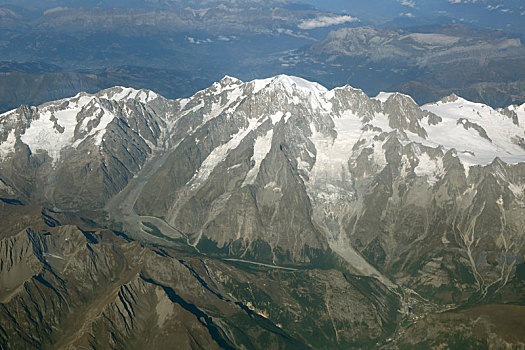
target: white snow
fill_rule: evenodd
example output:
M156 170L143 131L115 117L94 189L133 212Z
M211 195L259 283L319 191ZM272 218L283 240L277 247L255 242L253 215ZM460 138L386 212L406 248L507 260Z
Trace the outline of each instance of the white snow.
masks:
M272 79L270 78L266 78L268 79L257 79L250 82L253 86L253 92L254 94L257 93L269 85Z
M219 83L215 83L212 85L212 89L206 89L200 92L203 93L207 93L216 96L221 94L226 91L227 93L225 99L219 97L212 105L210 112L203 115L203 120L202 125L214 119L226 111L230 113L234 111L236 106L244 99L243 90L238 84L238 80L233 78L227 77L234 80L235 84L234 86L229 85L223 86ZM199 104L184 112L182 115L197 111L205 106L204 99L200 99ZM190 100L181 100L181 110L185 107Z
M518 118L518 122L521 127L525 127L525 103L519 106L517 105L512 105L507 108L512 111L513 111L517 114Z
M364 142L360 147L372 147L374 161L381 166L385 164L383 142L373 138L381 132L377 130L363 131L362 116L355 115L349 111L338 111L339 118L334 114L332 103L335 97L334 90L328 90L320 84L292 76L280 75L275 77L243 83L238 79L227 77L204 92L218 100L212 106L211 111L204 116L203 124L215 118L222 113L233 113L244 98L247 87L251 85L254 94L264 90L278 89L285 91L289 98L287 103L310 104L313 110L311 116L301 116L305 118L332 118L338 136L334 139L328 133L316 131L314 126L311 139L316 148L316 161L311 172L311 179L333 176L338 180L347 170L347 163L352 154L353 145L363 138ZM440 116L443 122L430 126L424 119L421 123L429 137L424 139L406 130L408 140L400 140L404 144L414 142L432 147L443 146L444 150L456 149L459 157L464 165L489 164L496 156L509 163L525 162L525 151L511 140L525 137L525 104L508 108L517 113L520 125L513 124L512 119L487 106L458 98L451 102L438 102L421 107ZM74 140L74 131L77 124L76 116L83 107L92 102L102 115L98 124L86 137L94 137L94 143L100 146L107 126L115 117L98 103L97 97L119 101L133 98L145 104L159 96L151 91L120 87L116 87L94 95L82 93L69 100L69 104L64 110L51 112L60 104L55 103L42 108L38 119L34 120L20 139L34 151L46 150L55 162L59 159L61 150L67 146L78 147L85 139ZM206 178L220 160L246 136L241 130L230 142L213 151L209 159L205 160L198 179ZM415 173L427 176L430 182L435 181L441 165L423 153ZM179 100L181 112L179 116L194 112L204 107L202 95L192 98ZM382 132L391 132L388 117L382 113L376 113L368 123ZM277 109L275 113L260 119L260 123L269 118L274 126L283 119L286 123L291 116L289 111ZM15 135L10 133L8 139L0 144L0 156L3 160L14 149ZM467 129L457 123L460 118L476 124L484 129L492 141L482 138L474 128ZM382 92L372 99L384 102L395 93ZM97 113L82 122L79 127L82 131L93 118L100 118ZM200 98L200 103L190 109L184 110L193 98ZM298 163L308 169L307 162L299 159ZM50 118L53 112L58 128ZM258 156L254 155L254 160L259 164ZM250 128L256 122L249 120ZM256 142L263 142L264 138L258 138ZM251 171L258 171L257 164ZM258 144L257 149L266 149ZM226 91L226 96L218 96Z
M181 111L184 110L184 109L188 102L190 102L191 99L189 98L183 98L178 100L179 102L179 107Z
M333 93L323 86L318 83L308 81L299 77L284 75L278 75L278 76L270 78L254 80L247 84L252 84L254 93L257 93L265 89L279 89L285 92L294 104L298 105L308 101L311 105L314 111L328 112L332 110L332 105L328 100L333 97Z
M384 103L390 96L394 95L394 93L390 92L381 92L376 96L372 98L380 101Z
M100 145L108 125L116 117L112 113L102 107L96 97L92 96L77 96L71 99L64 110L56 110L64 100L58 101L54 103L46 105L39 111L38 118L32 121L30 125L20 137L21 141L27 145L34 152L45 151L53 160L54 166L60 158L60 154L63 149L67 147L78 147L82 142L88 138L93 137L95 145ZM92 104L91 107L95 108L91 116L86 118L79 127L80 131L85 130L89 121L100 118L96 127L89 131L83 138L75 139L75 129L78 123L77 118L78 113L88 104Z
M42 105L36 118L30 122L29 126L20 137L21 141L30 147L32 152L46 151L53 160L53 166L59 160L61 151L67 147L77 147L88 138L93 137L95 145L100 145L108 125L116 116L101 106L99 98L108 99L118 101L133 99L143 103L147 103L159 97L155 92L121 87L116 87L102 91L96 95L80 93L73 97ZM91 116L87 116L78 127L80 131L85 131L89 122L99 118L97 126L91 130L83 138L75 139L75 129L80 121L77 117L80 111L91 103L94 110ZM0 145L0 156L3 160L14 148L14 135L9 135L8 139ZM17 113L13 111L9 113Z
M328 91L328 89L318 83L309 81L298 77L285 75L279 75L272 79L272 85L281 85L286 87L288 91L293 92L295 88L308 93L312 92L317 93L324 93Z
M202 100L200 100L198 105L196 105L189 109L185 110L182 107L183 112L181 116L184 116L191 113L195 112L204 107L204 101ZM183 104L186 106L187 104L188 103Z
M394 130L390 127L389 122L388 116L382 113L376 113L373 118L369 123L369 124L382 130L382 132L390 132Z
M132 98L139 92L131 88L127 88L121 87L121 91L120 92L116 92L108 93L101 97L105 98L118 101L126 99ZM133 95L133 97L130 96Z
M439 178L443 173L443 166L442 159L439 157L433 160L427 153L423 153L419 155L419 162L414 171L418 176L427 176L427 181L430 185L434 185L439 179Z
M72 143L76 123L76 116L81 108L73 108L52 113L49 109L41 112L38 119L32 121L30 126L21 137L22 142L29 146L32 151L46 151L51 158L52 156L54 164L59 159L61 150ZM59 127L55 128L55 123L51 120L54 116ZM63 132L57 129L61 127L64 128Z
M252 165L241 186L254 184L261 169L261 165L271 150L274 129L256 133L257 128L270 120L275 128L283 118L286 123L295 111L294 119L304 118L305 125L309 125L312 132L310 140L315 148L315 152L299 147L295 155L301 174L308 173L305 182L309 195L317 210L326 210L334 220L342 223L348 213L344 206L351 202L353 193L349 162L365 148L372 149L371 160L380 168L386 165L384 141L376 136L384 132L392 132L387 114L376 112L371 120L364 122L363 116L350 111L334 111L336 90L329 90L318 84L296 77L280 76L243 83L236 79L227 77L222 83L217 83L191 98L179 100L179 108L175 107L173 113L179 117L204 108L206 98L215 99L210 112L203 116L203 121L197 129L223 113L238 113L243 116L246 111L237 109L250 89L255 94L270 92L284 92L286 97L277 101L277 105L264 106L273 112L247 120L246 127L239 130L224 144L211 151L189 183L188 191L195 191L208 179L211 174L252 131L256 136L253 146ZM424 120L420 122L428 134L426 140L406 130L407 138L400 140L404 145L413 143L419 162L414 170L417 176L425 177L430 184L435 184L444 173L441 157L431 158L428 154L417 149L416 143L432 147L442 146L445 151L455 149L467 172L471 165L491 163L496 156L508 163L525 162L525 151L511 140L516 137L525 137L525 105L508 107L517 113L520 126L513 124L512 119L485 105L474 103L459 98L449 102L438 102L421 107L441 117L442 121L436 125L430 125ZM108 125L116 117L101 106L96 96L121 102L131 98L146 104L159 96L151 91L120 87L106 90L98 95L80 94L69 100L69 105L63 110L55 111L65 100L43 106L37 119L33 120L21 139L34 152L45 149L55 162L59 159L61 150L68 146L76 147L90 136L96 145L100 145ZM348 260L354 262L364 274L379 275L377 271L367 264L345 241L344 232L333 232L329 240L330 246ZM79 128L85 130L89 121L100 118L98 125L80 140L74 140L74 131L78 123L77 116L81 109L89 103L93 104L95 113L83 121ZM5 159L14 149L16 136L12 129L6 141L0 143L0 159ZM478 125L484 129L492 141L485 139L473 128L466 130L458 121L460 117ZM523 198L524 185L510 185L514 194ZM384 102L395 93L382 92L372 99ZM409 159L404 155L402 171L408 171ZM265 186L280 191L273 182ZM287 104L301 104L287 110ZM53 114L59 127L51 120ZM6 125L0 116L0 124ZM359 149L353 149L359 141ZM333 121L334 131L330 130Z
M259 125L256 119L249 119L249 124L247 128L239 130L228 142L217 147L213 150L203 162L194 176L190 181L191 187L196 188L205 182L216 166L225 160L230 151L238 147L242 140L253 130Z
M104 109L103 110L103 114L101 118L97 127L91 130L89 135L96 135L95 140L95 145L101 145L103 138L105 134L106 128L110 122L111 123L116 117L116 116L110 112Z
M284 115L285 114L281 111L278 112L270 116L273 125L277 124L282 118Z
M11 129L6 140L4 142L0 143L0 160L5 160L8 156L10 153L14 152L14 151L16 140L15 130Z
M158 96L157 94L151 91L143 90L142 89L136 97L141 103L148 103L153 100L157 98Z
M265 135L257 138L254 143L254 152L251 160L255 162L254 166L248 172L242 185L243 186L254 183L259 172L260 167L262 162L270 151L271 149L271 144L273 136L273 129L270 129Z
M297 92L308 95L312 94L319 95L327 92L328 90L323 86L318 83L309 81L298 77L285 75L280 75L273 77L264 79L260 79L254 80L248 83L253 85L253 93L257 93L266 88L273 88L282 87L288 94L292 95Z
M336 183L343 180L344 176L348 175L348 161L351 155L353 146L360 138L363 132L361 131L362 123L358 117L348 111L340 117L342 118L332 118L338 135L335 139L330 136L316 130L315 126L311 124L311 129L313 134L310 139L314 144L317 152L315 162L310 174L310 185L314 186L318 185L322 187L326 185L327 181Z
M434 113L443 119L441 123L432 126L424 125L428 135L428 140L418 140L433 147L441 145L446 149L456 148L459 157L464 165L485 165L490 163L497 157L508 163L525 162L525 150L511 141L514 136L525 136L523 126L516 126L511 119L505 116L488 106L459 98L452 102L439 102L425 105L421 108ZM462 124L458 124L459 118L463 118L482 127L492 142L480 136L474 128L465 129Z
M142 103L148 103L159 97L155 92L147 90L137 90L132 88L126 87L118 86L106 90L99 96L102 98L117 101L128 100L133 99L137 100Z

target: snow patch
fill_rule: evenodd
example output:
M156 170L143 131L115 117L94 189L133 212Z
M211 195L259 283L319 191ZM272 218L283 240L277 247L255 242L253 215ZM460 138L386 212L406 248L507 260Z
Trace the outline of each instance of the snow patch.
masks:
M273 125L277 124L282 118L284 114L284 113L280 111L270 116L270 118L272 122Z
M249 83L253 85L253 92L254 94L257 93L268 86L270 83L272 79L273 78L269 78L265 79L260 79L254 80L251 82Z
M243 99L243 90L239 88L235 88L227 92L226 102L221 104L220 100L212 105L211 111L203 116L203 124L209 121L214 119L220 115L226 110L228 109L228 112L233 112L235 103L237 103ZM218 89L215 93L216 95L228 90L221 88L223 87L217 84ZM203 104L198 106L205 106Z
M15 148L16 140L15 130L11 129L6 140L4 142L0 143L0 160L5 160L8 156L9 154L14 152Z
M53 160L54 165L60 157L60 153L63 148L71 145L74 135L74 131L77 123L76 116L80 111L80 107L53 112L49 110L45 110L39 115L39 119L33 120L29 127L21 137L22 142L29 146L32 151L45 151Z
M508 163L516 163L525 161L525 150L511 141L513 137L524 134L523 126L516 126L511 119L488 106L483 104L471 102L459 97L451 101L440 101L436 103L425 105L421 108L442 117L442 122L436 125L425 126L429 139L417 141L433 147L442 146L446 149L456 149L459 157L463 164L468 166L489 164L497 157ZM457 122L462 118L478 125L485 130L490 140L480 136L477 130L473 128L465 129L462 124Z
M100 106L98 99L92 96L83 96L77 95L77 97L69 101L66 108L61 110L55 110L61 101L57 103L45 106L40 112L37 119L31 121L30 125L20 137L21 141L27 145L33 152L44 151L53 159L53 167L60 158L60 154L63 149L67 147L77 147L88 138L93 137L95 145L101 145L108 124L115 119L115 115ZM90 121L100 118L98 125L82 138L75 140L75 131L78 123L77 116L81 110L91 102L95 109L89 117L85 118L79 127L81 131L85 129ZM72 101L76 99L76 103Z
M331 136L317 131L312 123L311 128L313 134L311 140L314 144L317 152L314 166L311 171L310 180L312 186L316 185L317 182L319 186L325 186L327 178L331 181L342 181L344 177L348 174L348 161L354 145L360 138L362 133L361 129L362 123L358 117L348 111L339 118L332 118L338 135L334 140Z
M238 147L242 140L253 130L259 125L256 119L250 119L248 127L244 129L240 129L228 142L217 147L213 150L203 162L195 175L190 182L193 189L196 188L207 180L209 176L215 168L218 165L225 160L230 151Z
M159 95L152 91L142 89L138 90L132 88L126 87L118 86L105 90L99 97L106 99L116 101L130 100L133 99L145 104L150 102L159 97Z
M273 136L273 130L271 129L263 136L258 137L255 141L254 146L254 152L251 161L255 162L254 166L248 172L242 186L243 187L249 184L253 184L254 183L259 172L260 167L262 162L267 155L271 149L271 144Z
M443 174L443 165L442 160L440 157L433 159L426 153L424 153L419 156L419 162L414 171L417 176L427 176L427 181L430 185L434 185L439 180L439 176Z
M382 103L386 102L386 100L391 96L395 94L391 92L380 92L377 96L373 97L373 99L381 101Z

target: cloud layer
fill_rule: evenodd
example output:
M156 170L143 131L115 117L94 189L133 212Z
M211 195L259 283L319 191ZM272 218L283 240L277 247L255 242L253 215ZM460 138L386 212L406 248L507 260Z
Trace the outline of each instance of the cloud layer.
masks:
M298 26L300 29L307 30L341 24L349 22L353 22L358 21L358 18L350 16L335 16L333 17L324 16L308 20L301 22Z

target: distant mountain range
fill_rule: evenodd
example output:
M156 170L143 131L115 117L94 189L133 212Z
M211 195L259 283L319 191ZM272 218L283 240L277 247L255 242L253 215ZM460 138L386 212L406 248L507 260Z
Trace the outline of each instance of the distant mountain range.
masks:
M525 4L519 0L393 0L372 0L368 1L350 0L334 0L330 1L310 0L303 1L327 11L352 14L365 23L381 26L394 27L408 27L418 25L433 25L440 24L461 23L479 28L501 29L507 31L521 33L525 33Z
M400 91L410 94L420 103L432 102L453 92L478 102L482 102L495 107L501 107L514 103L523 103L525 75L523 68L525 48L521 37L500 32L476 30L460 25L444 25L428 27L416 27L409 30L391 29L382 29L371 27L344 28L331 32L326 39L290 54L284 61L290 64L298 74L307 71L306 66L316 73L309 76L325 83L334 82L339 85L352 81L369 93L375 94L379 91Z
M22 104L38 104L51 99L67 97L82 91L94 92L117 85L152 89L170 98L187 97L227 74L248 80L282 74L302 76L330 87L348 84L359 87L372 96L381 91L400 91L410 94L421 104L435 100L452 93L496 107L525 102L523 59L524 46L522 34L469 25L438 21L432 24L415 22L408 25L395 24L370 26L370 22L360 15L330 13L298 2L229 2L225 1L193 2L96 2L85 8L74 2L19 2L15 4L3 1L0 13L0 56L4 61L0 78L0 110L4 111ZM392 0L389 6L411 7ZM44 71L40 62L46 62L48 69Z

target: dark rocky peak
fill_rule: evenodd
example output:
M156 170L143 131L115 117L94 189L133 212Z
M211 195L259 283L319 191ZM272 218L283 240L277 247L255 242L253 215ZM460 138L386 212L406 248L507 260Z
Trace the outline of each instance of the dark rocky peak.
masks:
M218 82L219 85L223 87L237 85L243 84L243 82L239 79L226 75Z
M492 142L485 129L478 124L476 123L471 122L467 119L465 118L462 118L458 119L457 124L461 124L467 130L471 128L472 128L478 132L479 136L489 141L490 142Z
M394 129L407 130L423 138L427 138L427 131L420 125L420 121L427 115L416 103L410 96L403 94L395 93L390 95L383 105L383 112L389 116L389 126Z
M333 90L333 96L330 101L333 105L333 110L335 114L340 114L348 110L363 119L363 122L367 122L374 118L374 114L381 111L381 102L377 100L369 98L361 89L354 88L348 85L341 88L337 88Z
M453 93L449 95L444 97L440 100L440 102L445 103L455 102L459 100L461 98L458 96L454 93Z
M518 126L520 126L520 115L521 117L521 123L525 122L525 104L524 104L520 106L516 105L511 105L504 108L499 108L497 111L506 116L512 119L513 123Z

